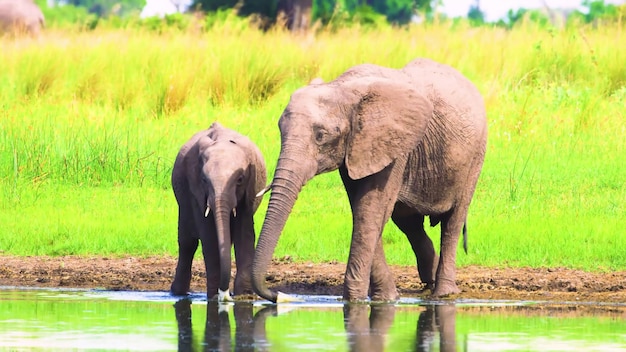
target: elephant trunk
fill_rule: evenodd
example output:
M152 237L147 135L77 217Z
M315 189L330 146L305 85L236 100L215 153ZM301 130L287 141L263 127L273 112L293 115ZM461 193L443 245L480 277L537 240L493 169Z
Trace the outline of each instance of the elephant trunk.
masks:
M265 276L280 235L283 229L300 191L305 182L313 176L314 172L299 172L304 168L294 160L302 160L302 158L286 158L281 155L277 165L274 178L272 182L272 191L264 221L255 251L252 272L252 283L254 290L257 294L265 299L276 302L279 293L270 290L265 283Z
M229 288L231 273L231 242L230 219L232 207L227 204L229 202L220 201L216 201L214 215L216 226L218 250L220 261L220 278L219 289L226 292Z

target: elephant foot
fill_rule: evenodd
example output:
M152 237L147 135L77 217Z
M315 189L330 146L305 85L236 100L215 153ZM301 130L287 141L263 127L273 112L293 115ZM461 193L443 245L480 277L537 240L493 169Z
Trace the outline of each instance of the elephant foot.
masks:
M178 282L175 280L172 284L170 288L170 293L175 296L184 296L188 295L189 289L189 284L182 284Z
M345 300L345 301L358 303L359 302L367 302L368 300L367 292L362 290L351 289L349 286L344 283L343 299Z
M238 275L235 277L233 294L236 296L243 295L249 295L254 294L254 292L252 286L251 277L247 275L246 276L240 275Z
M382 302L393 302L397 301L400 297L398 292L396 288L394 286L393 290L389 290L385 292L377 292L372 294L371 297L371 301Z
M170 289L170 294L173 296L187 296L189 294L188 290L178 290Z
M399 298L399 294L396 287L394 280L385 280L382 282L371 282L370 287L370 297L372 301L383 301L381 302L397 301Z
M344 292L343 296L343 300L347 302L354 303L368 303L369 301L368 297L366 296L352 296Z
M445 280L441 280L436 284L435 289L432 294L432 296L437 297L444 297L460 293L461 291L457 286L455 282L453 281Z
M429 283L425 283L424 288L423 287L422 291L434 291L435 287L435 282L427 282Z
M255 293L251 287L235 287L233 291L233 295L236 296L250 296L255 294Z

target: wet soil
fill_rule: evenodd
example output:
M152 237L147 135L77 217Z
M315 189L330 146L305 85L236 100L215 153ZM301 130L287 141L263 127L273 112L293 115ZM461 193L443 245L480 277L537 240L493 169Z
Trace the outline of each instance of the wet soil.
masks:
M176 257L130 257L120 258L63 256L59 257L26 257L0 256L0 286L75 288L93 288L115 290L168 291L176 265ZM562 302L595 302L622 305L626 306L626 272L588 272L563 268L490 268L474 266L457 268L457 283L462 292L451 298L474 299L522 300ZM269 286L287 293L321 295L341 295L345 263L296 263L287 258L273 261L268 272L267 279ZM414 266L391 266L401 297L427 296ZM193 270L191 291L202 292L205 288L203 260L195 260Z

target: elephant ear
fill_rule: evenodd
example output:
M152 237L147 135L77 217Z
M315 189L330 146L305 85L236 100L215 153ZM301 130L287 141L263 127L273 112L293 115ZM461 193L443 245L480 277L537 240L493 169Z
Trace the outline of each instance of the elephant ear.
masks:
M362 96L354 111L352 122L352 131L347 143L346 158L345 162L350 178L357 180L376 173L380 171L390 164L397 158L414 150L424 134L427 125L433 114L433 104L409 84L385 79L378 79L367 83L365 89L361 88L356 90L361 92Z
M246 137L241 139L241 147L247 158L247 171L248 175L244 197L247 207L254 213L262 201L262 197L257 197L257 195L265 186L267 179L265 164L262 154L257 145Z
M200 153L210 146L216 143L216 142L220 137L225 129L221 124L216 121L210 125L205 134L201 136L198 140L199 150Z
M211 132L210 131L207 135L201 136L198 140L198 148L199 146L198 152L201 153L205 150L212 145L216 143L215 134Z
M215 121L210 126L207 131L208 131L208 135L211 139L216 140L217 140L219 135L224 129L224 128L219 122Z

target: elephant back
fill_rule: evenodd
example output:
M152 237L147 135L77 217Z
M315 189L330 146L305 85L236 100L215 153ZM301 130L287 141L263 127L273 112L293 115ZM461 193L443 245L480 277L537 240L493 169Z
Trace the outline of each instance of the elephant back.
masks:
M428 59L420 58L411 62L401 69L411 80L413 85L433 103L433 117L427 125L424 138L418 145L415 152L409 156L409 164L419 165L417 179L430 180L429 173L436 169L436 174L446 175L452 179L462 177L452 172L467 170L465 165L470 159L481 165L486 151L487 131L486 112L482 96L474 84L454 68ZM424 189L437 187L433 185L425 185Z
M412 61L405 66L401 70L410 77L414 85L428 97L433 103L435 113L444 110L445 114L453 118L455 117L472 120L477 126L486 125L486 113L483 98L476 86L468 79L453 67L424 58L420 58ZM451 110L456 110L457 114L450 114Z

